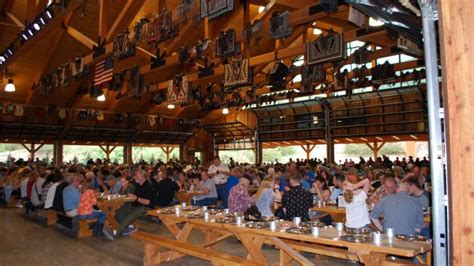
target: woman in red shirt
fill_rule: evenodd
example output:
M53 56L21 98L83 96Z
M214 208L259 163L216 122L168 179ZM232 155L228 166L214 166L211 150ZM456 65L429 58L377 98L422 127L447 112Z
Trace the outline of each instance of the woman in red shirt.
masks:
M94 236L97 236L101 234L104 224L106 216L102 211L98 210L94 210L94 205L96 205L97 201L94 190L92 188L92 180L86 180L82 185L82 193L80 199L78 210L79 218L82 219L98 219L94 228Z

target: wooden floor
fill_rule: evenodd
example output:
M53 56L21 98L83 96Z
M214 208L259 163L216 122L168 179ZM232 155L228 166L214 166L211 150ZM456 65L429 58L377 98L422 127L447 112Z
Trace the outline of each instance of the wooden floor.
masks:
M0 208L0 266L19 265L104 265L142 265L143 249L142 243L127 237L121 238L114 241L110 241L103 237L78 240L73 239L65 234L59 227L46 227L23 216L22 209L6 209ZM245 251L236 239L229 239L221 243L218 248L232 254L243 256ZM145 231L171 237L166 229L158 224L140 220L140 228ZM185 257L176 261L162 264L163 265L210 265L208 262L190 257ZM324 257L319 257L316 265L358 265L354 263ZM264 254L271 263L278 261L278 252L271 247L263 246ZM204 236L198 232L191 234L192 241L200 241ZM308 258L314 259L314 256L308 256Z

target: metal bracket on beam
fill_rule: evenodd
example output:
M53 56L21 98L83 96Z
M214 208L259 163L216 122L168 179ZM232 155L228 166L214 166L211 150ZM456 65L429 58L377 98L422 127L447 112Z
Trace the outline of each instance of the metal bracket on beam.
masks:
M421 13L422 11L423 16L433 21L437 21L438 19L437 0L420 0L418 1L421 8Z

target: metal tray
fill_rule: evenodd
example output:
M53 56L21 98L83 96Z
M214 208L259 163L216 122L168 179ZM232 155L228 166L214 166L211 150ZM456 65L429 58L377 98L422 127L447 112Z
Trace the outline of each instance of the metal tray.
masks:
M416 241L423 242L427 241L427 238L422 236L414 235L408 235L399 234L395 235L396 238L401 240L408 241Z
M235 218L227 217L223 218L217 218L215 221L215 222L220 223L235 223Z
M293 227L286 229L286 231L287 233L303 235L304 234L311 234L311 229L303 227Z
M216 215L222 213L222 210L216 209L208 209L208 210L207 212L211 215Z
M175 212L175 210L170 208L166 208L168 209L162 209L157 212L160 214L174 214Z
M196 206L185 206L187 207L183 207L182 210L185 211L195 211L200 209L202 207Z
M249 228L259 229L261 228L268 227L268 224L265 222L248 222L244 224L246 225L245 226Z
M302 222L300 227L308 228L311 229L313 227L318 227L322 228L326 225L325 224L320 222L314 221L309 221L305 222Z
M368 235L344 235L339 237L340 240L353 243L366 243L371 241L372 240L372 236L370 234Z
M184 217L191 219L199 219L204 217L204 215L200 213L192 213L188 214Z
M354 228L344 227L344 231L349 234L356 235L366 235L371 234L370 230L366 228Z

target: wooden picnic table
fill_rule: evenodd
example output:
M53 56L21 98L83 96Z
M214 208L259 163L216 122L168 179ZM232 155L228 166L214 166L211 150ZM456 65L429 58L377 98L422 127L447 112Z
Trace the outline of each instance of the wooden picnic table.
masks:
M118 225L118 223L115 218L116 212L116 211L126 203L129 202L133 202L133 199L122 196L117 197L108 199L106 195L104 198L98 198L97 201L97 206L98 206L100 210L104 212L106 216L106 223L113 229L117 229Z
M266 243L274 246L280 250L280 265L287 265L294 260L303 265L316 265L311 261L299 253L303 251L319 255L325 255L360 262L370 266L375 265L390 264L386 257L392 255L411 259L416 258L419 262L430 265L432 244L427 242L410 242L397 239L384 239L381 244L367 243L354 243L343 241L339 239L343 232L339 232L334 228L321 228L319 236L290 234L283 230L255 229L233 224L216 223L214 219L221 216L211 216L209 222L202 219L190 219L185 216L186 212L181 212L181 215L160 213L156 210L150 210L147 215L158 217L172 234L179 246L179 242L215 250L217 243L229 237L237 237L248 253L247 259L252 260L258 263L269 264L261 251L262 245ZM164 252L145 253L145 260L158 262L171 261L181 257L185 254L171 250ZM204 243L194 244L189 241L189 235L194 228L205 233ZM419 255L427 253L426 260ZM184 223L182 227L177 226Z
M344 207L339 207L336 205L327 204L324 206L319 207L317 206L313 207L313 210L328 213L332 218L334 222L345 222L345 218L346 210ZM424 222L428 224L432 223L431 222L431 216L429 215L425 215L424 218Z

